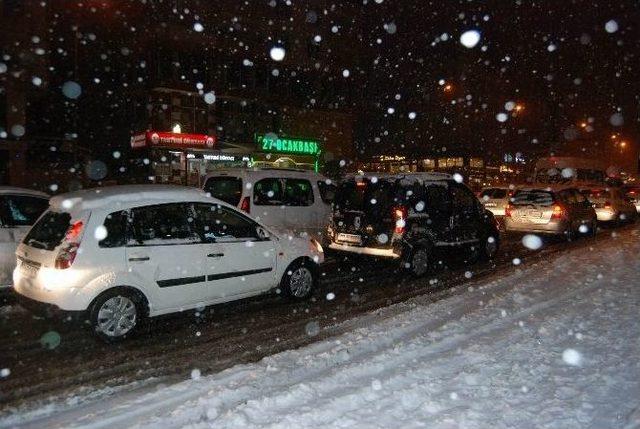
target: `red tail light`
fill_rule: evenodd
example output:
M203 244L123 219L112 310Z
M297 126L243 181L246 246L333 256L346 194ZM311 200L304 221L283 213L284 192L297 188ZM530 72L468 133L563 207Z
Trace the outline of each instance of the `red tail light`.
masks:
M563 207L559 205L554 205L551 217L553 219L560 219L564 217L565 215L565 211Z
M508 204L505 208L505 217L510 217L512 216L513 206L510 204Z
M250 213L250 199L248 196L244 198L243 199L241 203L240 210L241 210L247 213Z
M79 243L69 243L59 251L55 261L55 269L66 269L71 267L75 259L79 247Z
M395 222L395 230L394 230L396 234L403 234L406 228L407 210L405 207L395 207L393 210L393 218Z
M69 242L76 242L80 238L83 228L84 225L82 221L75 221L70 227L67 231L66 233L65 240Z

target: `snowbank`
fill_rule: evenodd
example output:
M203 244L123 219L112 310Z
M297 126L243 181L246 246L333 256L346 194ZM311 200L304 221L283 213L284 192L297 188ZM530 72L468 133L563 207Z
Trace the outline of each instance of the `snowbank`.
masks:
M240 365L206 378L194 371L190 380L140 395L121 394L108 401L59 412L43 419L29 421L14 415L0 421L0 426L16 423L37 427L236 428L323 428L327 427L382 428L625 428L640 427L640 286L637 280L640 270L638 230L559 255L556 260L527 266L526 261L507 276L466 284L467 292L430 304L426 296L347 322L354 326L349 333L296 350L284 352L251 365Z

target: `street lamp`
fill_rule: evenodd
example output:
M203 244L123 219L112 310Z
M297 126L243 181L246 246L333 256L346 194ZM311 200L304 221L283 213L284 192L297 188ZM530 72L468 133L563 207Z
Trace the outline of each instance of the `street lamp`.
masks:
M178 123L177 123L173 125L172 130L173 133L181 133L181 125Z

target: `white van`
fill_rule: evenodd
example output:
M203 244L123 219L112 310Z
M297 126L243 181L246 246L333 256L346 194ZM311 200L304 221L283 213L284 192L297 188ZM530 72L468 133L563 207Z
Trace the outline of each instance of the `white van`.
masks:
M29 229L47 208L49 196L41 192L16 187L0 186L0 294L7 293L12 283L12 273L16 265L15 253L17 246Z
M152 185L133 185L108 187L59 195L51 199L50 207L30 230L16 251L18 263L13 276L15 290L27 308L39 303L54 305L63 311L85 311L95 332L104 339L112 341L126 337L138 326L140 319L250 297L278 288L287 296L301 300L309 296L318 279L318 266L323 260L322 246L313 239L277 235L228 204L210 197L200 190L180 186Z
M604 186L608 178L606 163L598 159L594 159L575 157L547 157L536 160L533 182L536 185L560 185L577 187L588 186Z
M208 174L204 182L203 190L212 196L228 203L247 213L256 220L268 226L283 230L305 233L317 238L321 237L327 227L331 213L331 205L335 192L335 186L325 177L312 171L268 168L258 169L238 169L219 171Z

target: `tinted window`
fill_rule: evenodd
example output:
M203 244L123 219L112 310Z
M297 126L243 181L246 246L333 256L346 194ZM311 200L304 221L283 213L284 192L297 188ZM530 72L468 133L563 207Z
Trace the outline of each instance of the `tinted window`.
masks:
M311 184L308 180L300 179L285 179L284 196L285 205L290 206L308 206L312 205L314 201L313 190Z
M283 205L284 203L282 181L276 178L269 178L258 181L253 188L254 189L253 202L256 205Z
M239 205L242 193L242 178L221 176L219 177L212 177L208 179L204 187L205 192L209 193L214 197L235 206Z
M7 226L28 226L33 225L40 216L48 207L48 200L44 198L16 195L8 195L3 197L0 203L0 210L2 213L2 223Z
M324 203L330 204L334 201L336 192L336 187L334 184L328 183L325 181L317 181L319 191L321 198Z
M473 194L468 189L463 186L455 184L451 186L452 203L454 208L463 210L467 210L472 209L476 207L477 200Z
M127 234L128 212L124 211L120 211L109 214L104 220L103 225L107 231L107 237L99 242L99 247L107 247L107 248L124 246L126 243Z
M70 226L71 216L67 213L61 213L49 211L33 226L26 236L23 242L30 246L47 250L52 250L61 244Z
M397 198L398 186L394 183L384 180L379 180L374 183L367 179L357 182L353 180L342 183L337 191L334 203L336 208L347 210L361 210L367 212L384 212L397 202Z
M507 190L505 189L496 189L493 191L492 198L497 199L502 199L507 197Z
M520 190L515 193L512 200L513 205L519 206L520 205L530 205L551 206L555 200L554 195L552 192L541 190Z
M426 210L431 218L437 218L447 215L450 209L450 202L447 187L438 185L428 185L426 188Z
M188 205L184 204L164 204L133 209L131 226L132 234L132 239L129 244L148 245L186 244L200 241L192 226L193 217L188 214Z
M194 204L198 232L204 242L248 240L258 239L257 224L239 213L226 207L215 204Z
M563 190L558 192L558 198L562 200L569 204L574 204L577 202L576 197L572 190Z

